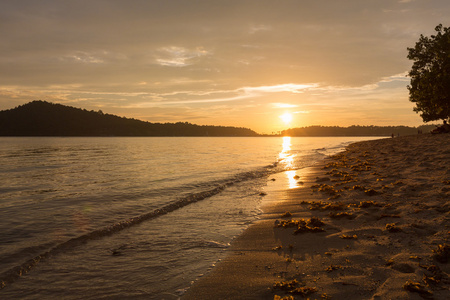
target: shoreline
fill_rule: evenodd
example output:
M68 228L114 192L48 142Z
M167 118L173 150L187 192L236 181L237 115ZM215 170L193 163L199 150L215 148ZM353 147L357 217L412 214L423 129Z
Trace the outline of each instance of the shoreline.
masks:
M276 181L268 183L263 216L232 242L227 256L208 274L196 281L181 299L289 299L303 299L303 295L312 299L440 299L450 298L449 260L450 206L450 153L450 135L425 134L360 142L349 145L345 151L323 161L317 166L295 171L302 183L298 188L290 189L285 185L287 172L276 174ZM287 211L292 215L282 217Z

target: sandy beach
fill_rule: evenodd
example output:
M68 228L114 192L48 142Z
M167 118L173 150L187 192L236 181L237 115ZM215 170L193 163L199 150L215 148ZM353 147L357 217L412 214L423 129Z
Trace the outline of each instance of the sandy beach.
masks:
M434 299L450 299L450 244L449 240L450 230L450 135L421 134L417 135L361 142L350 145L346 151L325 160L315 167L295 171L296 188L289 188L288 177L293 174L283 173L270 177L266 189L264 215L232 243L227 257L208 274L194 283L181 299Z

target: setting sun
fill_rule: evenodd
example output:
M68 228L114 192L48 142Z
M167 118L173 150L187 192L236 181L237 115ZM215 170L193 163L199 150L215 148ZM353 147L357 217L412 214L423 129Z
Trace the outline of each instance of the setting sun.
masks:
M282 121L287 125L291 123L293 119L293 117L291 113L286 113L284 114L280 116L279 116Z

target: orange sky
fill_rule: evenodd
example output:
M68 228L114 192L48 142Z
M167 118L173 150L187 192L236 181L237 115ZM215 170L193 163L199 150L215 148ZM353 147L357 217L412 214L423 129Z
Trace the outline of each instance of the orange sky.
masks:
M445 26L450 14L450 3L446 0L335 0L313 1L300 0L278 1L257 0L251 1L174 1L131 1L105 0L87 1L29 0L0 2L0 110L7 109L38 99L154 122L187 122L202 124L247 127L261 133L269 133L289 128L313 125L421 125L421 118L412 111L413 105L409 100L407 86L410 80L405 76L412 64L407 58L407 47L413 47L420 34L431 35L439 22ZM292 120L288 123L279 116L290 113Z

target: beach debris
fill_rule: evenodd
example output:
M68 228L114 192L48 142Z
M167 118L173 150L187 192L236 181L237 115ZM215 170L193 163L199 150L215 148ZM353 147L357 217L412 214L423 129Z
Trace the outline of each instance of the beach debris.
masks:
M275 227L289 228L298 227L300 221L298 220L294 220L290 219L292 220L280 220L282 221L276 220L275 223Z
M300 179L300 176L296 175L292 178L296 180Z
M414 255L412 255L408 258L411 260L421 260L422 258L418 256Z
M348 235L344 234L339 237L342 239L358 239L357 235Z
M310 219L306 221L306 225L309 226L321 227L322 226L326 224L320 219L316 217L311 217Z
M296 299L291 295L285 296L282 297L278 295L274 295L274 300L292 300Z
M337 162L331 162L327 164L323 167L322 168L322 169L326 169L339 167L343 165ZM335 158L334 156L333 158Z
M294 232L295 236L297 234L310 232L315 233L319 232L323 232L326 231L322 228L318 227L302 226L298 226L300 227Z
M330 267L329 265L325 271L327 272L331 272L335 270L341 269L344 268L340 265L330 265Z
M278 246L275 247L271 249L274 251L278 251L282 250L283 246L282 248L282 245Z
M392 232L399 232L403 230L394 223L389 223L388 225L387 223L385 227L387 231Z
M341 202L329 203L328 203L321 201L313 201L308 203L312 206L310 206L310 210L318 210L322 211L327 210L343 210L347 208L347 205Z
M328 198L327 200L335 200L341 197L341 195L339 194L335 194L337 195L334 195Z
M365 190L365 194L368 196L374 196L379 194L380 192L377 191L373 189L367 189L369 190Z
M275 227L290 228L296 228L295 234L310 232L322 232L325 230L324 229L320 227L326 224L323 221L316 217L313 217L309 219L291 220L280 220L282 221L276 220L275 223Z
M328 217L336 219L339 219L346 218L350 220L355 218L355 217L352 213L346 212L330 212L328 215Z
M364 187L360 185L355 185L351 188L354 190L360 190L365 191L366 190L365 187Z
M419 267L426 269L428 271L432 272L434 274L440 274L441 272L440 268L438 266L434 265L427 265L419 264Z
M434 255L434 259L441 263L446 263L449 261L450 257L450 245L446 244L442 245L443 244L439 244L437 249L435 249L431 250L435 253Z
M292 214L288 211L285 212L285 213L281 215L281 218L287 218L292 217Z
M323 192L331 196L337 195L339 193L343 191L341 190L336 190L332 185L322 184L318 184L311 186L314 192L319 191L319 192Z
M423 281L428 287L433 286L434 286L438 285L441 281L441 276L428 276L425 274L423 274Z
M306 287L299 287L293 290L289 291L289 293L296 295L300 295L303 297L305 297L318 291L316 287L310 287L304 286Z
M370 171L371 169L371 164L369 162L365 161L366 162L359 163L352 166L351 167L352 170L357 172Z
M432 291L429 290L424 286L418 282L415 282L411 280L409 280L404 284L403 288L408 291L418 293L423 296L431 296L433 295Z
M370 201L361 201L358 206L358 208L363 208L376 207L380 207L383 206L377 203L378 202Z
M273 288L274 290L278 290L289 291L295 289L299 284L298 280L296 279L294 279L290 281L286 281L278 282L274 283Z
M259 195L261 196L265 196L268 194L265 192L260 192Z
M320 219L316 217L313 217L305 221L304 219L300 220L304 222L298 222L298 227L294 234L297 234L309 232L321 232L326 231L320 227L324 225L324 223Z
M432 285L434 286L439 284L443 278L444 278L443 273L439 267L435 265L427 265L419 264L420 267L423 268L432 273L432 276L427 275L429 274L424 274L423 276L423 280L427 285L428 286Z

